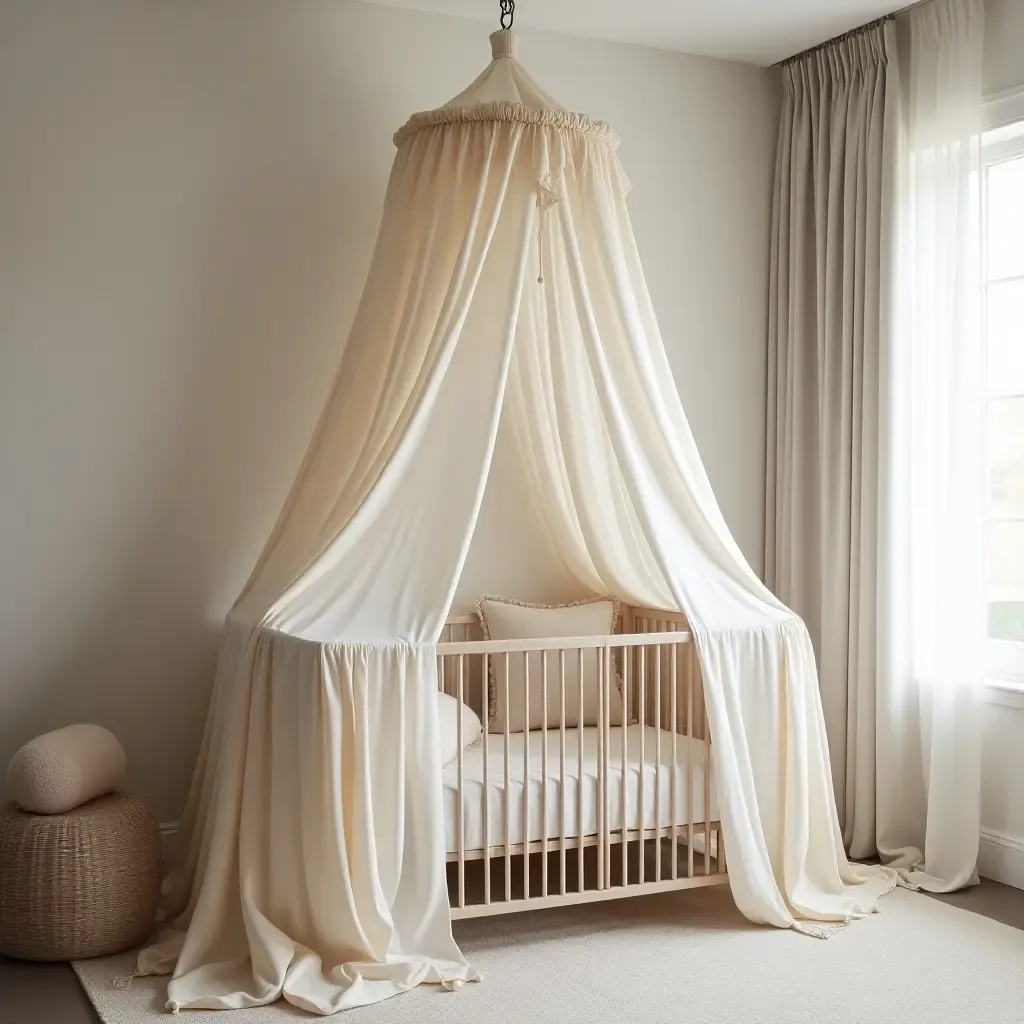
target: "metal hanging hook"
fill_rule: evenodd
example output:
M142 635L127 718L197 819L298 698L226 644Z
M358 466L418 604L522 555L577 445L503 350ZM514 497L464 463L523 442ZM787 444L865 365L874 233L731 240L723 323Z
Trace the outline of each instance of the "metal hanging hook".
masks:
M513 24L514 18L515 3L514 0L499 0L501 12L500 19L500 27L505 30L511 29Z

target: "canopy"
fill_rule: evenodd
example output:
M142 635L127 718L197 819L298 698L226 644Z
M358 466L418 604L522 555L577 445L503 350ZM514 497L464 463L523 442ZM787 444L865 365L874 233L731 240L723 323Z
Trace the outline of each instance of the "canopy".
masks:
M505 401L527 478L556 552L581 590L686 613L695 637L704 678L733 895L750 920L816 932L872 910L877 896L895 883L892 871L849 866L838 829L813 651L804 625L763 586L744 559L722 518L680 405L632 235L615 135L607 125L557 107L516 62L511 32L492 35L494 61L476 83L445 107L415 115L400 131L374 259L338 374L303 465L267 546L227 623L209 717L186 815L188 857L169 894L176 918L156 946L140 955L140 972L171 972L168 1006L226 1008L264 1004L280 997L319 1014L372 1002L426 981L454 983L475 977L452 938L447 897L437 724L435 647L473 535Z

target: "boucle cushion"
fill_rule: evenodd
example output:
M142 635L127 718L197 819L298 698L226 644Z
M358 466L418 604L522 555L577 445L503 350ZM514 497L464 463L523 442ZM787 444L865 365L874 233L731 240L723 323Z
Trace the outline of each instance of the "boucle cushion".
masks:
M127 765L125 751L115 736L100 726L88 724L75 724L40 736L28 742L15 753L8 768L8 793L11 800L23 810L40 814L61 814L118 788L124 780Z
M458 734L458 710L461 703L463 724L462 743L463 749L475 742L482 734L482 726L479 716L467 705L453 697L438 690L438 717L441 746L442 766L456 760L459 751Z
M616 630L619 612L617 600L609 598L552 606L533 605L485 595L478 600L478 611L484 636L489 640L534 639L539 638L612 635ZM583 717L580 723L580 659L577 650L567 650L565 656L565 727L599 725L599 658L597 649L584 649L582 660ZM525 659L522 653L510 654L508 660L509 733L524 731L525 661L529 662L529 730L540 729L544 725L543 664L541 652L531 652ZM490 658L490 732L503 732L505 728L506 659L502 654ZM557 653L547 653L548 680L547 726L557 727L561 719L559 660ZM610 706L609 725L622 725L621 701L616 690ZM618 687L618 675L615 671L613 678Z

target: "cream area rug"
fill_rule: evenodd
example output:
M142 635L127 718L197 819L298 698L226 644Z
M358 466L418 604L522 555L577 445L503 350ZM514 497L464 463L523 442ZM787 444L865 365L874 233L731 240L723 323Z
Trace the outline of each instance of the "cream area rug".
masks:
M562 909L527 913L455 923L456 939L485 979L451 994L429 985L376 1005L343 1013L344 1024L504 1024L697 1024L703 1022L749 1024L1013 1024L1024 1021L1024 932L902 889L884 898L881 912L823 940L747 924L734 907L726 886ZM168 1018L163 1010L165 979L136 979L128 992L111 988L111 978L131 973L133 958L129 955L73 964L87 992L105 1024L151 1024ZM282 1002L269 1007L232 1011L182 1011L179 1019L201 1019L212 1024L283 1024L313 1017Z

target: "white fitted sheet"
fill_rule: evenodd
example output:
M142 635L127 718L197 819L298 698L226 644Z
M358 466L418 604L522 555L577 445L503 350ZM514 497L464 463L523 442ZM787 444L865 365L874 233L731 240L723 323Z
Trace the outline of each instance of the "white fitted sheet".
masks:
M524 746L529 736L529 841L560 838L559 729L547 730L547 804L546 827L542 807L544 787L542 732L518 733L509 735L509 844L523 843ZM622 756L624 736L626 747L626 828L637 828L640 805L640 777L644 776L643 828L656 828L657 729L636 725L609 729L609 829L622 828ZM565 781L565 833L568 839L580 835L579 802L582 796L582 835L598 833L598 728L566 729ZM463 777L464 849L468 851L484 848L483 737L463 751ZM677 758L674 815L676 824L685 826L688 820L687 749L692 746L692 793L694 822L704 821L704 743L681 735L676 737ZM489 840L491 847L506 843L506 792L504 770L504 734L488 735ZM458 852L458 759L443 769L446 852ZM660 820L663 828L672 824L672 733L661 731L661 760ZM719 820L712 765L710 820ZM578 750L581 737L584 757L582 787L579 782ZM644 738L644 759L640 758L641 730Z

